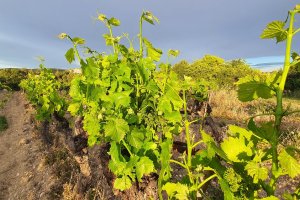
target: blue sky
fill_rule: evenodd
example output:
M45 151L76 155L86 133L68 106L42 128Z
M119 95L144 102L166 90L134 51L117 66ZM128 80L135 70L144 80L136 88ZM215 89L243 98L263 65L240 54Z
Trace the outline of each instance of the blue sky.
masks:
M28 0L24 1L16 0L1 0L0 5L0 66L35 67L40 63L35 59L38 55L45 57L47 67L70 68L64 57L65 52L71 47L70 42L58 40L57 36L60 32L65 32L72 36L78 36L86 39L88 46L99 51L110 51L105 46L101 35L106 32L105 27L99 22L92 19L97 16L97 12L103 13L109 16L113 16L121 20L121 26L115 29L115 35L121 34L125 32L129 33L130 37L135 37L138 32L138 23L139 17L143 10L151 10L160 20L160 24L155 26L145 25L144 34L156 47L160 48L165 52L169 49L179 49L181 54L178 60L184 59L191 62L200 58L206 54L217 55L227 60L243 58L257 66L261 63L279 63L284 53L284 43L276 45L274 41L260 39L259 36L266 24L274 20L284 20L287 15L287 11L295 6L296 2L284 0L254 0L250 1L240 0L165 0L161 1L139 0L56 0L46 1ZM299 47L299 40L295 40L294 47Z

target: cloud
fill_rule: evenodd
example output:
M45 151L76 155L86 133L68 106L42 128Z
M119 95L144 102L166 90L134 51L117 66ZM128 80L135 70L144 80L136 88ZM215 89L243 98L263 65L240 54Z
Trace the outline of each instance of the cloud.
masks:
M144 36L149 38L157 48L161 48L165 53L169 49L179 49L182 53L180 59L195 60L206 54L213 54L225 58L226 60L238 58L284 55L284 43L276 45L274 41L263 41L258 38L265 25L273 20L285 19L288 10L294 6L295 2L283 0L277 0L275 4L273 0L262 0L242 1L238 0L224 1L218 0L214 1L194 0L167 0L161 1L131 0L127 1L121 0L100 1L96 0L83 1L65 0L40 1L32 0L22 1L16 0L0 1L0 59L23 64L27 66L36 66L35 56L43 55L50 66L70 67L64 58L64 54L71 45L68 41L60 41L55 36L61 32L66 32L72 36L77 36L85 38L88 46L101 52L108 50L101 36L107 31L104 25L93 20L98 11L110 16L118 17L121 21L121 27L115 28L114 34L120 35L124 32L128 32L131 38L136 36L139 29L138 24L139 16L143 10L151 10L160 20L160 24L154 26L144 23ZM299 40L295 39L295 47L299 46Z

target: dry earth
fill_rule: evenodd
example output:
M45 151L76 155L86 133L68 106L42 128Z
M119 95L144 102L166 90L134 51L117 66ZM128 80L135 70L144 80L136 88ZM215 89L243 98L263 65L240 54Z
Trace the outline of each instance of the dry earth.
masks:
M0 114L5 116L7 119L9 127L4 131L0 133L0 199L6 200L29 199L46 199L45 195L49 190L52 182L54 182L54 176L51 175L44 164L44 157L42 149L43 145L42 141L38 139L36 133L34 131L31 110L29 105L20 92L14 92L9 94L5 91L1 91L0 98L2 100L7 97L9 98L7 102L1 110Z

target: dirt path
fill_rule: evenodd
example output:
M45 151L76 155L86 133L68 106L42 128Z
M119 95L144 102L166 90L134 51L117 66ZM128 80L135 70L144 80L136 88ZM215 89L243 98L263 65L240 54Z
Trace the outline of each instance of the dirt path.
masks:
M0 114L5 116L7 119L9 127L8 129L0 133L0 200L33 199L44 199L45 192L49 186L45 185L50 183L51 176L45 169L41 148L43 147L42 142L38 139L36 139L36 135L33 131L33 125L31 121L31 117L30 110L25 108L27 103L26 101L20 92L14 92L9 95L5 92L1 91L0 98L5 96L9 98L3 109L1 109Z

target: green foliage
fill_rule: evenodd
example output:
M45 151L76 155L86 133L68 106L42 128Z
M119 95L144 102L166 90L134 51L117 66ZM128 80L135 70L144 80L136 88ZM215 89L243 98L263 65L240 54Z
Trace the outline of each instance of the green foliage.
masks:
M295 157L296 150L292 148L285 148L278 154L278 140L282 118L290 113L282 109L282 96L287 73L289 69L289 48L287 50L286 66L282 73L263 75L253 70L241 60L226 62L221 58L209 55L191 64L184 61L177 64L172 68L170 64L166 63L157 64L160 60L162 53L160 49L154 47L142 34L142 26L145 21L151 24L159 20L149 12L143 12L140 19L139 50L135 50L130 41L130 47L121 44L121 39L128 35L118 36L113 35L112 28L121 24L117 18L107 18L104 14L99 14L97 19L103 22L110 32L103 35L106 44L114 49L112 54L98 53L88 48L88 56L82 59L77 48L84 45L84 39L71 37L65 33L58 35L62 39L69 39L74 46L65 54L66 58L70 63L78 59L81 66L81 74L72 79L69 93L71 98L71 102L68 109L72 115L83 116L83 128L88 132L88 142L90 146L104 142L110 142L110 154L109 168L115 175L114 186L117 190L128 190L135 181L142 181L144 176L154 173L159 172L158 185L159 198L163 199L161 191L165 190L169 199L196 199L199 194L203 194L203 186L213 179L218 179L219 184L224 193L224 199L259 199L259 194L263 189L267 194L266 199L278 199L274 196L278 177L287 174L292 178L300 174L300 166ZM200 102L207 99L207 82L218 87L233 87L233 82L238 81L238 92L240 101L251 101L258 98L266 98L277 97L277 105L272 114L276 120L257 125L253 116L248 123L248 130L237 126L229 126L228 135L226 139L218 145L211 136L206 133L200 128L199 133L202 139L196 141L189 127L200 120L199 116L192 120L188 114L188 100L192 99ZM278 42L287 39L289 47L292 35L296 33L292 28L294 16L300 10L292 10L290 14L290 28L284 29L286 23L276 22L269 24L262 34L261 38L276 38ZM185 134L186 150L177 160L172 160L172 148L174 135L179 135L183 129ZM175 183L168 182L172 176L170 163L176 164L186 170L186 176ZM193 151L199 144L204 144L205 148L193 155ZM175 50L170 50L167 55L177 57L179 52ZM267 169L268 163L272 163L272 170ZM298 195L296 190L290 197ZM205 172L209 172L209 177L205 176ZM262 142L268 144L261 147Z
M271 39L275 38L277 43L281 42L287 39L287 35L288 31L287 29L284 29L285 25L285 22L281 21L273 21L267 25L266 29L263 30L263 32L260 37L263 39Z
M281 150L283 151L279 154L278 158L283 172L288 174L291 178L293 178L299 175L300 175L300 165L296 159L295 160L294 156L289 154L286 150Z
M0 116L0 131L3 131L7 129L8 127L8 123L6 118L4 117L6 116Z
M56 111L59 115L63 115L66 104L64 99L60 97L59 93L60 89L60 83L56 80L54 75L51 70L46 68L42 65L40 65L40 73L38 74L29 73L28 78L21 81L20 86L26 93L29 100L37 109L37 114L36 116L38 120L49 120Z
M181 61L173 66L173 70L182 78L185 76L189 76L195 79L200 80L207 82L209 86L213 89L222 88L234 88L234 83L240 78L244 77L248 75L254 75L261 76L261 72L257 70L251 69L249 65L244 62L246 61L240 60L233 60L225 63L224 59L215 56L209 55L205 55L202 59L197 60L190 64L186 61Z
M189 199L189 191L188 186L180 183L168 183L163 186L163 191L164 189L167 193L169 197L169 199L176 198L174 199L187 200Z
M291 56L293 60L290 67L290 70L289 70L286 82L285 90L289 91L287 92L292 92L292 93L300 90L300 57L297 52L293 52Z
M66 59L72 63L76 57L81 65L81 74L72 80L69 93L72 99L68 109L72 115L84 116L83 127L88 133L88 142L90 146L106 141L111 144L109 153L111 157L109 168L116 176L114 183L115 189L124 190L130 188L133 182L142 180L143 176L157 171L157 167L160 163L160 192L162 188L162 184L166 183L171 176L170 162L173 139L173 134L178 135L183 127L181 109L187 109L187 97L193 98L202 101L207 98L207 88L200 83L185 76L181 81L175 72L171 70L171 65L162 63L158 67L156 63L161 59L162 51L156 48L145 38L139 34L141 44L138 52L132 46L128 48L119 42L119 37L115 37L112 32L112 27L121 23L114 18L108 18L101 14L97 18L104 23L110 32L103 35L107 45L113 48L113 54L100 53L90 50L91 54L83 60L76 47L83 45L66 34L61 34L60 38L70 40L74 45L66 54ZM140 20L140 29L144 20L152 24L158 20L149 12L144 12ZM180 53L176 50L170 50L168 54L175 57ZM191 187L190 191L194 193L199 189ZM188 153L191 164L191 145ZM183 194L179 193L174 195L181 198ZM195 177L195 180L199 181L201 177Z
M274 74L267 74L263 76L257 77L259 76L247 76L243 78L239 79L240 80L236 83L238 86L238 97L240 101L245 102L254 100L260 98L268 99L275 96L276 95L276 91L278 87L280 79L280 74L276 73L272 73Z
M224 193L224 199L234 199L242 197L246 197L249 199L259 199L258 192L263 189L267 194L267 197L262 199L280 199L274 196L277 186L279 177L286 174L292 178L294 178L300 174L300 165L296 158L296 151L294 147L281 148L281 153L278 154L279 148L279 143L278 139L281 134L280 128L283 117L289 114L289 111L283 110L282 102L283 92L290 65L291 66L299 64L297 54L293 54L293 62L290 64L291 46L292 38L300 29L294 30L293 26L295 14L299 13L299 9L294 9L289 12L289 20L290 18L289 28L285 29L286 22L277 21L270 23L262 33L261 38L265 39L274 38L279 42L287 40L285 64L283 71L281 72L259 76L255 76L251 75L240 79L237 83L238 87L238 96L240 100L245 102L254 100L258 98L266 98L276 97L277 102L275 107L271 113L267 113L264 115L273 115L274 120L259 124L254 121L255 116L249 120L248 126L248 130L235 126L230 126L227 138L217 147L212 148L213 141L206 139L202 140L207 144L207 154L213 155L217 153L223 161L219 161L210 167L215 169L218 176L220 185ZM295 194L286 195L286 199L295 199L298 195L296 189ZM222 170L222 162L226 162L231 168L226 170ZM272 163L272 170L267 167L270 162ZM208 159L213 160L211 155ZM265 144L263 148L261 144ZM238 187L237 182L241 187Z
M19 83L24 79L26 79L28 73L31 72L32 72L32 70L22 69L0 69L0 82L3 87L1 88L5 89L20 90Z
M233 168L229 167L228 170L227 168L224 174L224 181L225 179L228 184L229 184L231 192L233 192L234 193L238 191L241 186L240 183L241 185L242 180L241 176L236 173L235 172Z

